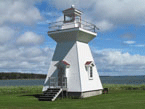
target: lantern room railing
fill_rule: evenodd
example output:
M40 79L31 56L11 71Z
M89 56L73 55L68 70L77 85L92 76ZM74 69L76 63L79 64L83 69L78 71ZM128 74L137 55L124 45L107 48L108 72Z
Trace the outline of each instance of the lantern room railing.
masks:
M69 27L69 26L73 25L71 24L77 24L73 27L72 28L77 27L79 27L89 31L94 32L96 33L98 29L99 31L99 28L95 25L83 20L80 21L80 19L75 19L74 22L70 22L64 23L64 21L61 21L49 23L49 27L48 25L49 31L48 32L60 30L61 30L65 29L63 28L64 24L66 26L67 24L68 28L67 29L71 28Z

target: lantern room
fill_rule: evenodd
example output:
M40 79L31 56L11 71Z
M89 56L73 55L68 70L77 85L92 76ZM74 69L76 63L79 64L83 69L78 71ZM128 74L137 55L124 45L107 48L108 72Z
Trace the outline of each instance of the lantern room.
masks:
M64 23L75 22L75 21L80 22L81 20L81 16L82 12L76 9L75 8L73 4L71 7L72 8L67 9L63 11L64 17Z

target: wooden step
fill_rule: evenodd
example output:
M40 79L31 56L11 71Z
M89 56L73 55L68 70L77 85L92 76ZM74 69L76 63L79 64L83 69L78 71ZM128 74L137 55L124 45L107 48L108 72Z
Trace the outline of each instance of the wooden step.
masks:
M62 91L62 89L54 88L49 88L51 89L46 89L48 90L44 92L39 98L40 101L54 101Z

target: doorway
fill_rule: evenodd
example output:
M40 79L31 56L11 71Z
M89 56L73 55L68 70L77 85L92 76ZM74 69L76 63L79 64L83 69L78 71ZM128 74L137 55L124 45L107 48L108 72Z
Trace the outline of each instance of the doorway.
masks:
M61 66L58 66L58 86L62 87L64 82L65 72L65 67Z

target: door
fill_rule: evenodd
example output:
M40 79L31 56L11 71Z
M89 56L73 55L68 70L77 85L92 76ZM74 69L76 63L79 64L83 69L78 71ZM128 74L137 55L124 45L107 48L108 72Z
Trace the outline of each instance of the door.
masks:
M65 75L65 68L61 66L59 66L58 69L58 86L63 86L63 84L64 80L63 82Z

